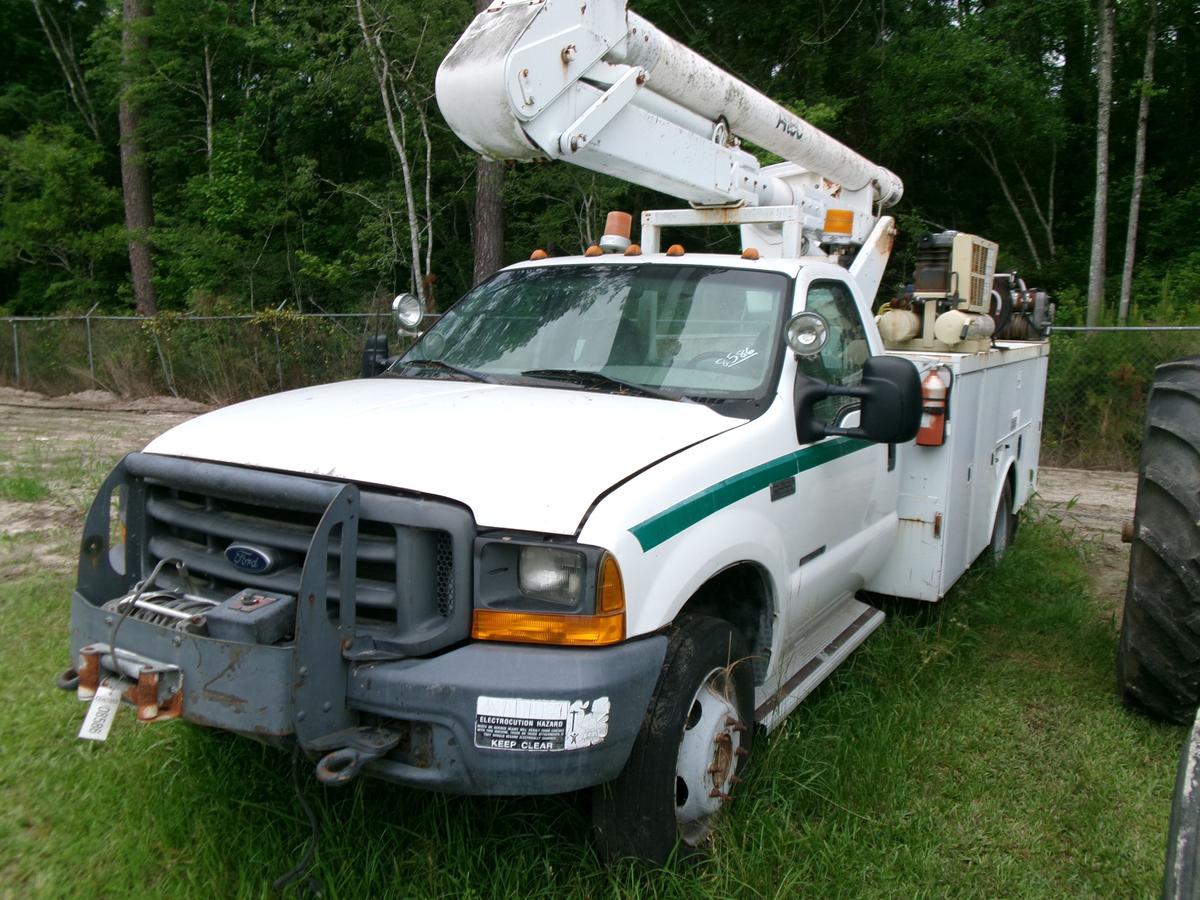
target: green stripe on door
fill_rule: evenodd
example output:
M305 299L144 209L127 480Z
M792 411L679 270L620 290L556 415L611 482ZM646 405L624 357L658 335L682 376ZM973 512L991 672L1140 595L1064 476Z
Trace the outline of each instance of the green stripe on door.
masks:
M639 542L644 552L648 551L710 515L780 480L873 445L869 441L847 438L834 438L784 456L745 471L701 491L629 529Z

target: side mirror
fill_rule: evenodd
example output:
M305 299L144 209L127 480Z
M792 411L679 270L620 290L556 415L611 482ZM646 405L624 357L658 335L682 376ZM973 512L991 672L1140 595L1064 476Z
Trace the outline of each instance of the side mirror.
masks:
M908 360L887 356L876 356L865 361L861 385L846 387L830 385L801 374L797 375L794 400L795 404L797 439L803 444L819 440L827 436L845 436L880 443L903 443L915 437L920 426L921 414L921 396L920 377L916 366ZM860 425L856 428L838 428L815 418L814 408L817 402L831 396L847 396L861 399Z
M361 369L361 378L367 378L376 377L386 370L389 358L388 336L384 334L378 334L368 337L362 352Z

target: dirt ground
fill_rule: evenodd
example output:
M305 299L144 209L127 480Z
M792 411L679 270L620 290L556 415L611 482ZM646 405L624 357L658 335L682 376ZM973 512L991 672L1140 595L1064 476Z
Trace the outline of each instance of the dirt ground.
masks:
M8 499L0 492L0 577L10 578L44 567L73 567L75 560L75 542L95 486L123 454L140 448L165 430L208 409L203 404L167 396L126 400L99 390L52 398L0 386L0 478L24 476L44 485L49 498L30 501ZM1133 517L1136 473L1041 468L1037 515L1056 517L1089 545L1098 592L1117 607L1123 599L1129 548L1120 542L1121 525Z
M1123 604L1129 562L1129 545L1121 542L1122 526L1133 519L1136 494L1137 472L1120 472L1101 470L1080 470L1043 467L1039 470L1037 514L1057 518L1085 542L1090 552L1090 568L1098 594L1103 600L1111 601L1118 614Z
M0 578L13 578L45 568L73 569L76 559L76 541L97 484L125 453L139 449L157 435L207 409L200 403L168 397L125 400L97 390L53 399L0 386ZM46 495L32 500L13 498L21 487Z

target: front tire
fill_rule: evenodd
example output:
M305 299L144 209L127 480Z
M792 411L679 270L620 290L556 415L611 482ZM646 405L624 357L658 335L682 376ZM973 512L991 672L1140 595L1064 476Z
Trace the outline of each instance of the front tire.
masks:
M1140 463L1128 583L1118 655L1118 689L1123 701L1156 717L1183 724L1191 722L1200 703L1200 356L1159 365L1148 401Z
M627 764L614 782L593 789L593 825L598 854L607 862L633 857L658 865L665 863L678 845L683 854L700 850L707 844L749 756L753 735L753 688L751 668L741 635L726 621L705 616L685 619L672 634L659 681Z

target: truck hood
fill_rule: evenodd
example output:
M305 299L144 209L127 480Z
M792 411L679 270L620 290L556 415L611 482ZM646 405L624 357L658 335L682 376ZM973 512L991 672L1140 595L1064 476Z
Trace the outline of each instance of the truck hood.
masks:
M556 534L574 534L595 499L609 487L672 453L741 424L699 404L573 390L421 379L376 378L306 388L241 403L187 421L150 442L146 452L314 475L453 498L471 508L479 525Z

